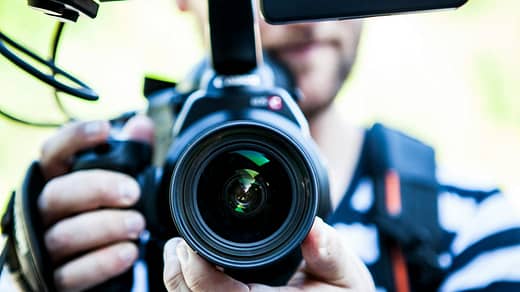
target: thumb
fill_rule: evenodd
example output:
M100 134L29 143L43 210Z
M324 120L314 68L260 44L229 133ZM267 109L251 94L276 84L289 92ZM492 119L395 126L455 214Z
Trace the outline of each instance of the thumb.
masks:
M375 290L372 278L366 267L356 254L349 248L345 239L335 229L323 222L321 218L316 217L314 224L308 236L302 244L302 253L305 260L305 272L323 281L333 285L345 288L349 288L355 291L373 291Z
M154 142L154 136L155 134L153 121L148 117L144 115L136 115L129 120L125 125L122 130L118 135L118 138L122 140L131 140L143 142L151 144L155 143Z

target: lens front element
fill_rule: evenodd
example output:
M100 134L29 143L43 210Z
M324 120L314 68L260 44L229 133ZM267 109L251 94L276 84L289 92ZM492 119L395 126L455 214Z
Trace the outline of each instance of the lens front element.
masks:
M281 159L267 150L262 151L253 149L242 148L238 149L230 149L214 155L201 173L197 189L197 205L203 220L212 232L225 239L234 242L247 243L260 241L268 237L277 231L285 221L291 209L291 204L293 197L293 190L287 169Z
M233 270L267 268L283 260L288 260L290 254L294 256L311 227L317 210L320 187L314 161L306 148L303 138L295 134L289 135L273 127L252 122L238 121L225 124L205 132L196 138L186 139L189 143L181 155L174 170L170 186L170 200L172 215L179 233L194 250L207 260L229 271ZM283 127L291 129L289 125ZM295 265L299 264L299 257Z
M258 172L250 169L242 169L236 171L234 176L225 184L224 195L230 209L236 216L249 216L257 212L265 199L266 186L261 180L257 180Z

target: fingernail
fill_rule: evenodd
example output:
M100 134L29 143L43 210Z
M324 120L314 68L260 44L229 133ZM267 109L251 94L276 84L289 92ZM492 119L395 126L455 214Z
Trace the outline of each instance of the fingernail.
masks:
M121 260L126 263L132 262L134 260L135 254L135 249L130 245L125 245L118 251L118 255Z
M165 244L163 254L164 262L166 262L170 260L175 257L176 257L176 249L179 244L182 240L181 238L174 238L170 240Z
M181 264L182 265L186 265L188 260L188 248L186 244L187 243L182 242L177 245L176 252L178 258Z
M95 121L87 123L83 126L83 132L88 136L95 136L103 132L104 132L108 125L106 121Z
M128 233L131 238L137 238L144 227L144 221L141 216L134 214L133 214L125 218L125 223L127 230Z
M120 184L118 188L119 194L121 197L122 202L126 204L131 204L135 202L138 199L140 191L138 186L136 183L128 182L124 182Z

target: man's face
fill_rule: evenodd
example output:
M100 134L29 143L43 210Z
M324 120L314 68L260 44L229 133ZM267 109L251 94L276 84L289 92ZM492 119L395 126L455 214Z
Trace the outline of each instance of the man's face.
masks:
M309 118L329 106L349 73L355 59L361 30L361 21L338 21L283 25L270 25L260 19L260 29L263 48L287 66L293 75L298 86L302 91L304 98L300 103L301 108ZM202 27L206 26L207 12L207 0L177 0L180 9L194 12Z

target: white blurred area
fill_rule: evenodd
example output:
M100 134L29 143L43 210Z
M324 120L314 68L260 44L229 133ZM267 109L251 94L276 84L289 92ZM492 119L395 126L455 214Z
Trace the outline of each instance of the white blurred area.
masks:
M441 170L444 176L471 186L489 187L497 184L520 207L520 101L520 32L520 18L514 13L507 13L512 9L520 9L520 3L513 1L503 1L499 4L475 0L459 10L442 12L370 19L367 23L359 61L352 80L346 84L339 102L347 118L356 123L369 124L374 121L380 121L404 130L435 146Z
M366 126L376 121L401 129L435 146L442 171L457 180L476 185L499 185L520 207L520 103L510 96L520 96L520 24L518 0L504 0L499 3L485 0L470 0L468 5L457 11L453 11L375 18L366 21L360 56L351 79L345 85L337 102L351 122ZM102 96L98 103L79 102L65 97L65 104L82 119L108 118L127 110L145 107L145 101L141 94L143 75L148 73L168 79L180 80L201 57L204 52L190 16L178 13L173 0L134 0L122 2L106 2L101 4L99 16L94 21L84 17L78 23L66 26L58 62L92 85ZM0 118L0 195L6 195L19 183L28 164L39 155L39 146L53 131L33 129L17 125ZM16 69L0 57L0 107L25 115L42 119L59 120L60 116L53 104L50 90ZM0 27L45 55L53 28L53 21L39 13L30 10L23 2L11 4L12 13L0 9ZM17 12L23 11L24 18L16 17Z

